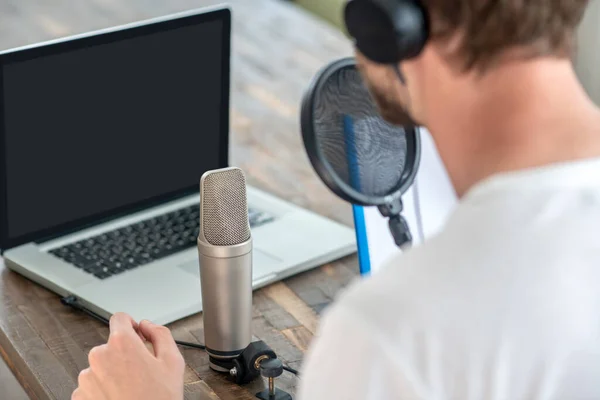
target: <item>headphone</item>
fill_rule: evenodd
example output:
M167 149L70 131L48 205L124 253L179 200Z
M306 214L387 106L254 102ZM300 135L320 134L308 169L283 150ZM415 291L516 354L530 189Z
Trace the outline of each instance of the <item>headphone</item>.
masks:
M348 0L344 12L345 23L349 34L354 40L357 48L364 56L374 62L384 64L394 64L418 56L423 49L429 37L429 18L426 10L419 0Z

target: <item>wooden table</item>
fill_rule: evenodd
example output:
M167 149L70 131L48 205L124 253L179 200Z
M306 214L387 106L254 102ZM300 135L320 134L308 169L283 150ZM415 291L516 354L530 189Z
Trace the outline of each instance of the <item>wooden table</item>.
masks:
M352 222L351 208L331 194L318 179L309 164L301 142L298 119L299 104L303 90L315 72L328 61L351 54L350 44L341 34L291 4L274 0L229 0L233 10L232 109L232 164L242 167L247 173L249 183L350 226ZM32 399L68 399L75 388L79 371L88 366L87 354L91 348L106 342L108 331L106 327L87 317L63 307L55 295L9 271L0 263L0 353ZM269 343L284 361L292 367L299 367L305 351L317 329L319 313L332 301L338 290L357 277L357 258L353 256L324 266L255 292L253 328L255 336ZM219 3L212 0L52 0L4 0L0 6L0 47L7 48L179 11ZM188 366L185 375L186 399L253 399L255 393L265 386L261 379L245 387L237 387L209 369L207 354L193 349L182 349ZM201 342L203 338L201 314L171 325L174 336L181 340ZM293 393L299 381L293 375L285 373L278 381L278 386Z

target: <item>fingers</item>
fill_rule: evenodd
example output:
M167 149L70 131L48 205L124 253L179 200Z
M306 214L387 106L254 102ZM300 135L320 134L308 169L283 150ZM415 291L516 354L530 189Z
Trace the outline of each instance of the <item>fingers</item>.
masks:
M86 369L81 371L78 377L78 387L73 393L71 397L72 400L99 400L106 399L104 391L91 369Z
M72 393L71 400L91 400L91 397L86 393L85 393L83 389L79 388L78 388Z
M133 351L139 352L143 350L145 352L145 341L139 329L139 325L128 315L123 313L115 313L110 320L110 334L108 344L115 348L118 351L126 352Z
M110 320L110 333L112 334L117 332L130 333L136 333L139 328L138 324L128 315L124 313L115 313Z
M139 325L132 317L127 314L123 313L117 313L114 315L116 315L114 323L116 325L115 328L116 330L119 327L121 322L123 322L126 329L128 332L128 325L125 321L129 320L135 333L139 336L143 343L145 339L141 332L139 330Z
M112 350L110 349L108 344L93 347L88 355L89 370L91 370L95 378L100 382L104 380L112 371L111 366L114 362L114 353L111 353Z
M78 388L72 393L71 400L85 400L84 394L83 394L82 390Z
M88 355L88 359L89 365L92 370L98 369L101 370L104 362L106 361L106 357L108 350L108 345L95 346L97 347L92 348Z
M153 346L151 342L149 342L144 339L144 343L149 352L154 356L156 356L156 353Z
M146 340L144 336L140 330L139 329L139 324L136 328L136 332L139 337L142 341L142 342L146 343Z
M183 359L169 329L163 326L156 325L148 321L144 320L139 325L140 331L146 339L148 341L152 344L156 357L163 359L169 362L179 363L183 363Z

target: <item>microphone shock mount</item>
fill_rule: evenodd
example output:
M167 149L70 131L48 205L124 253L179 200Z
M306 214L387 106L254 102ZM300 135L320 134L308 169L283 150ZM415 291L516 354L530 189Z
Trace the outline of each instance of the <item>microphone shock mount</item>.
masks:
M210 357L211 368L219 372L228 372L230 379L237 384L241 385L249 383L260 376L268 379L268 389L256 394L256 397L263 400L292 400L291 395L285 391L275 388L274 379L283 374L283 364L277 357L276 353L263 341L251 342L240 355L232 360L224 361Z
M390 199L386 205L378 206L380 213L383 217L388 218L388 225L390 233L391 233L395 243L399 248L407 245L411 245L413 238L411 234L410 229L406 220L402 215L403 210L404 208L401 197L399 197Z

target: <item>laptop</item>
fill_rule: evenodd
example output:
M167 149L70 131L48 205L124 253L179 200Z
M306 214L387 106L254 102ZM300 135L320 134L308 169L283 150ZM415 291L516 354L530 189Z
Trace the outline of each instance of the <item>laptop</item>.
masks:
M105 318L116 312L127 312L137 320L148 319L163 325L202 311L197 245L200 178L204 172L229 166L231 11L226 7L210 7L10 50L0 53L0 152L3 167L0 172L0 243L6 266L62 296L72 296L84 307ZM249 218L253 237L253 287L258 288L350 254L357 250L354 230L253 187L248 187Z

